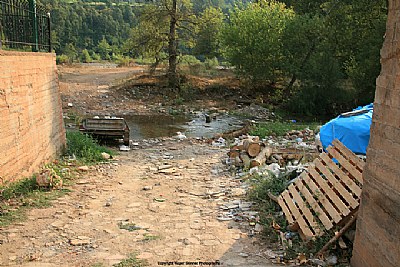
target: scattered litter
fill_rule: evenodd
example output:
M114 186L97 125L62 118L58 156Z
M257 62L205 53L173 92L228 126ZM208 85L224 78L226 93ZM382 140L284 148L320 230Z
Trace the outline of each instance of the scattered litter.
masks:
M181 132L178 131L177 134L178 135L174 137L177 138L175 139L182 140L187 138L186 135Z
M120 151L127 151L125 152L130 151L130 147L125 145L122 145L119 147Z
M217 147L225 147L226 145L226 140L223 138L221 137L216 140L212 142L212 146Z

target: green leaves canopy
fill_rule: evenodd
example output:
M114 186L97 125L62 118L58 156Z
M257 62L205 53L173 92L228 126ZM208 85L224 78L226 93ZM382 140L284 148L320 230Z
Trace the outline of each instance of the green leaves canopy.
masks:
M263 1L260 3L250 5L243 9L236 7L230 15L229 22L223 31L222 41L223 53L232 65L236 67L240 74L251 79L275 81L278 76L277 70L279 70L283 62L283 48L282 35L287 24L293 19L295 15L292 9L285 8L284 4L275 1L267 2Z

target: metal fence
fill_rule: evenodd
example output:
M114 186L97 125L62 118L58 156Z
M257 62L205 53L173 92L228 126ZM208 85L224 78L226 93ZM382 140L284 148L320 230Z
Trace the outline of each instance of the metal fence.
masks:
M51 32L50 13L43 7L36 4L36 0L0 0L0 49L21 50L30 50L36 52L40 51L47 52L52 52L51 41Z

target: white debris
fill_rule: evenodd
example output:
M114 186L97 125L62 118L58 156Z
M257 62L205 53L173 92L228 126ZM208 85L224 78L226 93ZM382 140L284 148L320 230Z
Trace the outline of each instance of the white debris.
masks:
M120 148L120 151L130 151L130 147L128 146L122 145L118 148Z
M177 132L177 136L174 137L180 140L186 139L187 138L186 135L180 132Z

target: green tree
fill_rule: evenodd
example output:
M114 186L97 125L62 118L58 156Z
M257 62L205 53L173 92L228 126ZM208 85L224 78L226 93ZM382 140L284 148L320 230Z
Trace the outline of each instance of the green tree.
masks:
M87 63L93 62L92 61L92 59L87 49L83 49L85 50L82 50L81 57L82 62Z
M205 56L207 58L213 58L219 56L220 44L220 34L223 27L224 14L222 13L221 9L213 7L209 7L200 14L198 25L198 30L196 36L196 43L194 49L194 54L199 55Z
M99 43L97 49L98 52L103 60L110 60L111 58L110 54L112 51L110 44L107 41L104 37L103 38Z
M261 1L258 3L249 5L242 9L236 7L230 15L230 20L223 31L222 38L224 53L225 56L236 69L244 76L256 80L267 80L274 82L277 77L277 70L281 69L283 59L282 42L282 34L287 24L293 19L294 15L293 10L286 8L284 4L273 1L269 2L265 1Z
M130 39L126 44L127 49L140 55L153 55L156 59L157 64L161 59L161 55L168 54L168 67L167 74L169 87L173 88L177 88L179 84L179 79L177 71L179 48L185 47L190 47L192 43L194 28L196 21L196 17L192 10L192 4L190 0L158 0L146 6L139 18L139 23L138 27L132 30Z
M64 54L68 57L69 61L69 63L74 62L77 58L78 54L75 47L72 43L69 43L65 45L64 50Z

